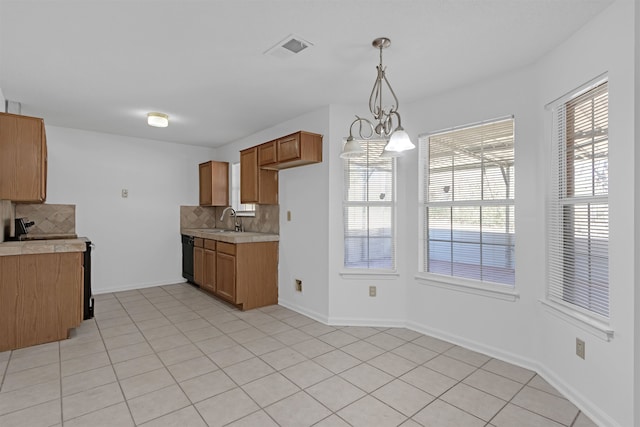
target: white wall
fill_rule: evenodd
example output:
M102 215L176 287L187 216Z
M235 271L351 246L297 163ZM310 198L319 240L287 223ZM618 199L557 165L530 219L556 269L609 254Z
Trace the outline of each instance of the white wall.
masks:
M635 291L634 311L635 315L634 332L633 336L635 345L634 350L635 357L634 374L634 378L635 410L634 411L636 422L640 419L640 312L640 291ZM640 172L637 166L640 165L640 150L635 149L635 166L634 171L634 193L635 203L633 212L635 213L635 246L634 251L635 255L634 264L635 267L634 276L636 283L640 274L640 215L636 214L640 211ZM640 72L640 8L636 4L635 13L635 70L636 82ZM635 141L640 137L640 118L637 113L640 112L640 84L635 84L635 106L634 111L636 112L635 125Z
M76 230L78 235L89 237L96 246L92 254L92 285L94 293L99 293L185 281L181 276L181 252L179 222L179 205L198 205L198 163L211 159L214 151L205 148L56 127L46 126L49 162L47 203L76 204ZM129 198L121 198L121 191L128 188Z
M543 243L538 237L544 233L541 185L538 178L536 160L539 144L537 129L541 120L533 100L536 96L535 76L531 70L521 70L477 85L466 87L410 105L410 113L405 121L411 126L412 135L436 131L451 127L513 115L515 119L515 171L516 289L520 299L512 301L437 287L431 282L413 280L413 275L419 271L419 261L416 253L419 246L418 183L418 149L410 152L411 162L407 163L408 174L413 178L406 183L414 202L406 207L410 214L406 223L408 239L405 244L414 249L408 267L411 273L407 285L407 323L415 329L448 339L517 363L530 366L535 364L533 356L536 347L534 331L537 299L540 295L536 283L542 283L544 270Z
M405 313L405 283L407 279L406 259L408 255L414 252L414 248L406 245L405 228L401 226L406 223L407 204L411 204L414 195L406 193L407 178L406 169L407 159L399 159L397 165L398 170L396 190L397 238L397 275L388 277L366 275L353 277L342 275L344 255L343 224L343 160L339 157L344 139L349 135L349 127L357 114L364 115L369 107L364 103L352 106L332 105L330 114L331 132L331 144L328 159L330 170L328 182L330 198L326 213L329 219L329 269L328 273L330 324L394 326L404 325ZM377 286L377 297L369 297L369 286Z
M327 321L328 313L328 275L327 271L328 257L327 211L329 191L326 183L328 179L330 147L332 143L329 130L329 107L303 115L219 148L216 152L217 160L233 162L239 161L239 150L253 146L301 130L323 134L323 162L279 171L280 240L279 249L279 303L297 310L322 321ZM303 280L303 292L294 291L294 282L295 278ZM287 211L291 211L291 222L286 220Z
M609 72L609 196L610 230L609 251L610 323L615 332L614 338L609 342L596 337L543 311L538 315L539 329L543 351L538 352L538 359L546 371L567 387L568 394L604 425L632 426L640 424L640 414L633 415L634 404L640 397L640 390L633 389L634 355L634 317L635 284L637 280L634 264L636 258L634 242L636 212L634 208L634 175L636 170L634 121L638 110L633 109L637 78L634 74L635 57L634 32L635 3L629 0L619 0L538 64L540 86L538 101L540 105L547 103L592 79L603 72ZM583 338L586 343L586 360L575 358L575 337Z
M634 287L636 280L634 265L637 255L634 251L634 182L629 180L638 165L635 152L634 63L637 54L634 50L634 3L628 0L619 0L534 66L472 86L462 88L410 105L405 121L411 135L511 114L516 117L516 289L520 298L512 302L430 286L416 280L407 281L407 320L409 326L537 370L602 426L631 426L640 424L639 414L634 415L634 407L639 399L639 390L634 388L634 376L638 331L634 329L634 301L638 300ZM609 342L588 332L578 324L570 323L550 314L539 302L545 295L545 237L544 209L549 159L550 113L544 109L544 105L589 81L604 72L609 72L610 108L610 261L611 323L616 336ZM418 216L414 205L408 203L407 240L401 243L408 251L418 247ZM411 152L412 160L407 166L409 192L417 196L417 152ZM575 354L576 336L586 341L586 360L579 359ZM411 256L408 275L418 271L417 261Z

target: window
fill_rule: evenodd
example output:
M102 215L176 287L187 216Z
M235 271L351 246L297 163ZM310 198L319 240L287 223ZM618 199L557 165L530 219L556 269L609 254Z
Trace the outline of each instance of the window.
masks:
M395 204L394 198L395 188L395 158L380 156L387 141L360 141L367 154L360 157L345 159L344 164L344 267L350 269L364 269L395 270L395 232L394 228Z
M514 118L508 118L453 129L420 137L420 156L422 167L423 234L422 241L422 271L437 274L513 286L515 281L514 176Z
M567 304L576 309L609 318L608 256L609 215L608 200L608 89L606 81L559 104L553 109L554 123L555 170L548 215L548 284L547 295L550 300Z
M244 204L240 203L240 163L238 162L236 163L232 163L231 168L231 206L236 212L237 216L255 216L255 204Z

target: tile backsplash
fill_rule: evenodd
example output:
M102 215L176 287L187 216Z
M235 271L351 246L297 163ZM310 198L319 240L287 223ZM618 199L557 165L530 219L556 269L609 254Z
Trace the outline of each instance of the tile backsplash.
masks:
M35 223L29 230L30 234L76 234L75 223L75 205L51 204L15 204L15 218L24 218Z
M180 206L180 228L215 228L216 223L215 218L216 212L215 207L187 206Z
M279 234L279 205L255 205L256 209L256 217L238 217L244 227L244 231L249 231L266 233ZM234 228L234 219L227 214L225 216L223 221L218 221L217 227L220 228L230 229ZM216 207L216 218L219 219L225 207Z
M216 228L232 229L234 226L234 219L227 214L222 222L219 219L225 207L180 206L180 228ZM239 217L239 221L241 221L245 231L250 231L268 233L279 234L279 205L256 205L256 217Z

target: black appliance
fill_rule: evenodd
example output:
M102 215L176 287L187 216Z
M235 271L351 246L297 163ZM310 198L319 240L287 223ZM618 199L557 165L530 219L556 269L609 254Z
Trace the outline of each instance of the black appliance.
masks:
M14 222L15 226L15 231L14 236L8 238L8 240L16 240L14 241L22 240L23 236L26 236L29 228L33 226L36 223L32 221L26 221L25 218L15 218Z
M94 299L92 296L91 281L91 251L94 246L90 240L86 240L86 249L84 253L84 291L83 314L83 319L85 320L90 319L94 317L94 306L95 308Z
M194 243L194 238L191 236L181 235L182 239L182 276L190 282L194 284L194 261L193 257Z

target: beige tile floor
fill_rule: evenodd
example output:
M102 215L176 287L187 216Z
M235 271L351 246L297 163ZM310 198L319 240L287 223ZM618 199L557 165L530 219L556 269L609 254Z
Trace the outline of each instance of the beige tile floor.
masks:
M534 372L407 329L399 328L331 327L277 305L242 313L187 284L173 285L101 295L96 298L96 319L83 322L70 339L0 354L0 426L119 426L366 426L493 426L498 427L595 426L585 415Z

